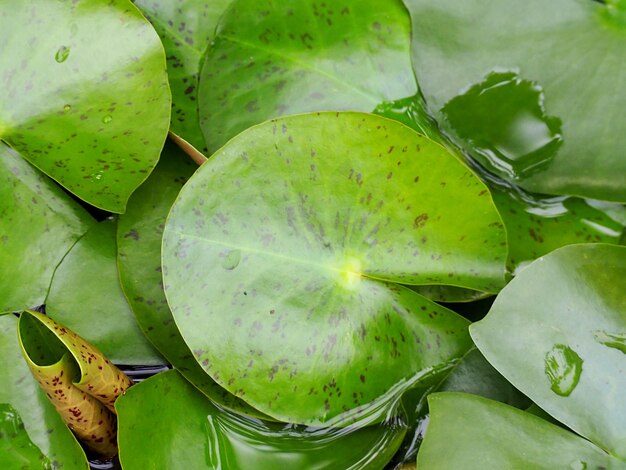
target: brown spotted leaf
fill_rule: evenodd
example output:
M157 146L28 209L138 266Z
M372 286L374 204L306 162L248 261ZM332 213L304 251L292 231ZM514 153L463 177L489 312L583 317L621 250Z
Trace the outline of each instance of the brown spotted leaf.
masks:
M164 233L163 262L165 293L180 332L199 363L223 387L273 418L308 424L327 422L345 413L364 411L372 404L390 401L411 381L448 365L468 350L467 321L399 284L428 285L444 284L496 293L504 284L505 232L487 189L470 170L438 144L394 121L362 113L319 113L280 118L252 128L234 138L193 174L171 209Z
M128 377L106 359L98 349L44 314L32 311L26 311L21 314L18 326L19 339L25 359L34 375L67 424L86 445L95 452L104 456L113 456L116 452L116 423L114 402L132 383Z

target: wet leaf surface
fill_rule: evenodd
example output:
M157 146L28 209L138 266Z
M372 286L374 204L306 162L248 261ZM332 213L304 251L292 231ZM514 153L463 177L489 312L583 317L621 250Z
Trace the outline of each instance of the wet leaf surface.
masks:
M348 469L382 469L392 456L406 430L402 419L393 418L388 423L351 429L335 429L313 428L275 423L271 424L219 410L174 370L156 376L134 387L116 404L120 421L120 459L124 468L149 467L175 469L253 468L258 469L294 468L319 469L337 468ZM147 446L155 450L147 455L142 450Z
M4 84L0 89L0 138L18 151L21 155L72 192L93 205L114 212L123 212L129 196L149 174L156 162L168 130L170 102L163 50L157 35L135 7L128 0L57 2L35 0L27 2L4 1L0 18L0 80Z
M207 153L198 120L198 103L197 98L199 73L205 51L215 36L215 30L219 19L232 0L136 0L135 4L151 22L161 39L166 52L168 77L172 93L172 105L171 130L182 137L203 153Z
M625 88L626 26L624 1L601 2L574 0L558 0L547 4L541 0L492 2L477 0L460 3L454 0L432 2L425 0L406 0L406 4L411 14L413 29L412 53L417 77L429 108L437 120L455 141L489 168L526 189L537 193L581 196L604 200L626 202L626 182L615 175L626 173L626 160L622 158L626 140L623 129L626 125L626 94L614 92Z
M492 292L503 286L506 251L503 228L484 185L465 167L441 147L394 121L358 113L325 113L279 119L254 128L236 138L198 170L183 189L170 214L164 236L163 264L166 295L181 333L200 364L221 385L268 415L303 423L324 422L350 410L358 416L376 400L388 400L423 375L432 373L466 352L465 320L394 282L417 284L450 284ZM209 190L216 187L224 188L218 193ZM468 211L467 199L474 201Z
M65 425L57 411L41 389L23 358L18 341L17 328L17 318L12 315L1 315L0 320L0 374L0 380L2 384L0 388L0 403L9 404L19 415L23 422L25 431L34 445L38 447L50 462L53 469L63 468L65 470L87 470L88 466L84 452L70 431ZM14 458L15 454L6 457L2 456L2 461L7 462L9 458Z
M410 60L410 21L401 1L345 0L329 3L306 0L285 0L278 2L267 0L234 0L221 19L214 42L207 52L201 73L199 98L200 122L209 149L212 153L228 140L247 128L271 118L312 111L347 110L371 112L381 103L412 95L417 90Z
M0 406L0 457L5 468L12 469L31 469L51 470L52 466L50 460L44 455L38 447L33 444L25 429L21 418L15 409L10 404L2 403Z
M133 195L129 201L126 213L120 216L117 227L118 262L122 287L139 325L144 334L174 367L205 394L222 406L259 417L263 415L219 386L201 367L194 358L192 353L181 337L168 306L163 289L161 270L161 246L164 227L167 215L182 186L198 167L176 146L170 143L165 148L159 163L149 178Z
M490 363L512 383L553 417L604 449L621 458L626 457L626 406L621 392L626 386L626 374L623 367L625 355L621 350L598 340L597 331L610 332L615 338L626 332L626 297L624 293L624 279L626 275L626 247L598 244L567 246L539 259L525 269L501 292L488 315L470 328L473 339Z
M624 463L606 453L585 439L535 416L504 404L474 395L449 392L431 395L428 400L431 412L430 424L418 456L417 465L420 469L462 468L469 470L493 470L507 468L531 468L541 470L623 468Z
M141 365L161 364L165 361L155 350L140 330L137 324L120 285L116 260L116 222L111 220L106 220L96 225L77 243L63 260L55 273L46 302L46 311L50 317L71 329L95 345L113 362L118 364Z
M0 312L17 311L38 306L44 302L55 268L74 244L95 222L87 213L55 184L26 162L11 148L0 142L0 267Z

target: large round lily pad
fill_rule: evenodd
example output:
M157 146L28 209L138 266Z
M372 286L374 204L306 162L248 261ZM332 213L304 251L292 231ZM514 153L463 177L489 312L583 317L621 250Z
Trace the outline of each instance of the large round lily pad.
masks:
M504 285L505 232L485 186L461 163L443 148L395 121L361 113L321 113L272 120L240 134L198 170L186 184L173 207L164 231L163 264L166 295L181 334L202 366L222 386L272 417L300 422L323 422L351 409L361 410L417 377L460 356L470 345L465 335L466 321L397 283L414 284L448 284L494 292Z
M457 1L406 0L413 26L413 57L417 77L431 112L454 140L492 169L529 190L541 193L584 196L603 200L626 201L626 178L616 176L626 174L624 151L626 147L626 94L622 92L626 85L626 0L557 0L499 1L481 0Z
M500 293L488 315L470 328L472 337L483 354L498 371L542 408L559 421L617 457L626 458L626 404L623 393L626 387L626 300L624 280L626 276L626 247L602 244L566 246L536 261L525 269Z
M346 110L371 112L381 103L413 95L417 89L410 59L410 22L406 9L400 0L381 1L373 0L341 0L326 3L309 0L234 0L218 24L215 40L207 52L201 72L199 98L200 124L210 151L214 151L235 135L251 126L276 117L313 111Z
M0 18L0 138L17 150L21 155L72 192L93 205L114 212L123 212L128 196L148 175L156 163L169 126L170 99L165 66L165 56L157 34L129 0L92 0L62 1L34 0L26 2L2 1Z

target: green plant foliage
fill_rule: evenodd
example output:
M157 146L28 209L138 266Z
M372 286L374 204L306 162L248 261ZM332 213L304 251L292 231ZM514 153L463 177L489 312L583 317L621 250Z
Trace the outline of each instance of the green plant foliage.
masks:
M171 130L189 142L198 150L208 152L199 126L197 97L199 72L205 51L214 38L216 26L220 17L232 0L136 0L135 5L143 12L153 25L161 38L166 52L168 76L172 94L172 107Z
M32 375L22 356L17 334L17 318L12 315L1 315L0 320L0 371L0 403L10 405L21 418L25 431L32 442L48 460L52 469L75 470L85 470L89 468L83 451L80 446ZM0 462L7 464L17 457L13 448L1 446L0 447Z
M477 174L489 189L507 230L509 253L508 265L510 272L514 273L536 259L560 247L571 244L597 242L618 244L623 240L626 224L626 207L620 204L572 197L537 195L530 193L495 176L469 160L446 136L441 133L436 124L428 114L422 97L418 95L379 106L376 111L377 114L399 121L445 146L462 160L468 161ZM473 301L484 297L485 293L441 286L421 286L414 288L420 293L436 301L459 302Z
M1 0L0 41L3 48L0 57L0 103L0 138L46 174L89 203L113 212L123 212L127 199L134 189L144 180L155 165L168 129L170 101L163 50L157 35L129 0L81 0L68 2L41 0L21 1Z
M164 235L163 265L166 296L181 332L200 364L218 383L271 417L303 423L325 422L345 412L361 413L375 401L411 385L413 380L461 356L468 348L464 319L397 284L449 284L494 292L504 284L505 234L486 188L471 172L437 144L391 120L359 113L322 113L273 120L242 133L204 164L185 185L169 216Z
M410 23L408 15L400 0L379 1L373 0L343 0L327 3L310 0L234 0L219 23L215 40L208 50L201 73L199 98L200 122L209 150L213 152L238 133L251 126L271 118L305 112L334 110L371 111L381 103L414 94L417 90L410 60Z
M161 364L165 361L154 349L137 325L119 282L116 260L116 223L112 220L105 220L92 228L70 251L56 270L46 302L46 310L50 317L68 327L93 344L115 363L144 365Z
M501 403L470 394L448 392L430 395L428 399L431 412L431 421L418 457L417 466L422 470L456 469L479 470L521 469L554 470L624 468L624 463L606 453L585 439L535 416Z
M183 340L175 324L164 294L161 273L161 244L166 217L181 187L198 167L182 151L172 144L166 144L159 163L149 178L130 198L126 213L120 216L117 226L118 261L121 284L141 330L154 345L181 374L214 401L227 408L260 417L264 416L241 400L235 397L215 382L200 366Z
M536 259L558 248L572 244L587 243L605 243L620 244L625 232L626 222L626 207L619 204L564 196L542 197L526 193L513 188L491 182L489 186L495 203L503 219L507 232L509 251L508 267L513 273L523 268Z
M626 405L622 392L626 387L626 373L623 365L626 358L623 348L626 329L626 299L623 281L626 275L626 247L601 244L589 244L564 247L536 261L520 273L499 295L486 318L471 326L472 337L483 354L498 371L548 413L570 428L617 457L626 459ZM509 332L514 332L516 340L512 341Z
M51 470L52 466L50 461L46 456L42 454L40 449L32 443L24 427L24 425L17 411L11 405L4 403L0 403L0 453L4 468L11 469L31 469L39 468L43 470Z
M173 470L231 468L274 469L278 468L335 469L382 469L396 450L406 429L401 420L392 419L387 423L351 429L315 429L275 423L270 424L219 410L175 371L170 371L151 378L132 389L116 403L120 422L119 440L120 446L120 460L124 468L165 468ZM147 447L153 451L145 453Z
M614 91L624 89L623 77L626 60L626 22L621 21L626 15L623 0L608 2L573 0L558 0L547 3L541 0L488 2L483 0L457 1L406 0L413 24L413 57L417 77L429 108L439 122L455 141L491 168L528 190L541 193L584 196L603 200L626 201L626 178L615 176L626 174L626 160L623 155L626 139L623 129L626 125L626 94Z
M51 281L54 270L74 243L96 222L55 184L36 170L9 147L0 142L0 266L0 313L35 307L43 303Z

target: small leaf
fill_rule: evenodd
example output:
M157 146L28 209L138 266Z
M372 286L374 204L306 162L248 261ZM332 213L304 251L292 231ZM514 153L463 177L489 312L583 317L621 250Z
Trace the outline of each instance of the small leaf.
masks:
M4 403L0 403L0 459L5 469L31 469L52 470L52 465L50 461L30 439L19 414L11 405Z
M204 53L214 37L217 24L220 17L232 0L136 0L135 5L143 12L159 34L166 52L168 75L172 96L171 130L182 137L201 152L208 153L198 122L198 77Z
M95 222L87 213L52 181L21 158L19 154L0 141L0 312L17 311L43 304L55 269L74 244Z
M626 276L626 247L602 244L568 245L530 264L500 293L487 316L469 328L475 343L492 365L514 385L556 419L602 448L621 458L626 458L626 403L620 391L626 389L626 370L623 366L625 357L619 349L598 341L598 331L617 333L626 331L626 297L624 293L624 280Z
M137 324L120 285L116 258L116 222L111 220L106 220L94 226L70 251L56 270L46 302L46 311L49 316L86 338L100 349L111 360L118 364L137 365L163 364L164 360L153 347L142 333Z
M52 2L45 0L33 0L26 2L3 2L0 20L0 42L3 48L0 57L0 103L0 139L7 143L38 168L82 199L95 206L113 212L123 212L129 195L140 185L155 165L169 127L170 101L163 49L156 33L129 0L78 0L70 2Z
M105 358L100 351L71 331L41 313L25 310L21 315L18 324L19 339L27 363L35 377L67 424L88 447L99 455L109 458L117 453L116 434L116 426L114 402L132 383L125 375Z
M501 403L470 394L447 392L430 395L428 400L431 413L430 424L418 455L417 466L420 470L456 469L477 470L528 469L546 470L563 469L583 469L624 468L624 463L606 453L585 439L533 415Z

